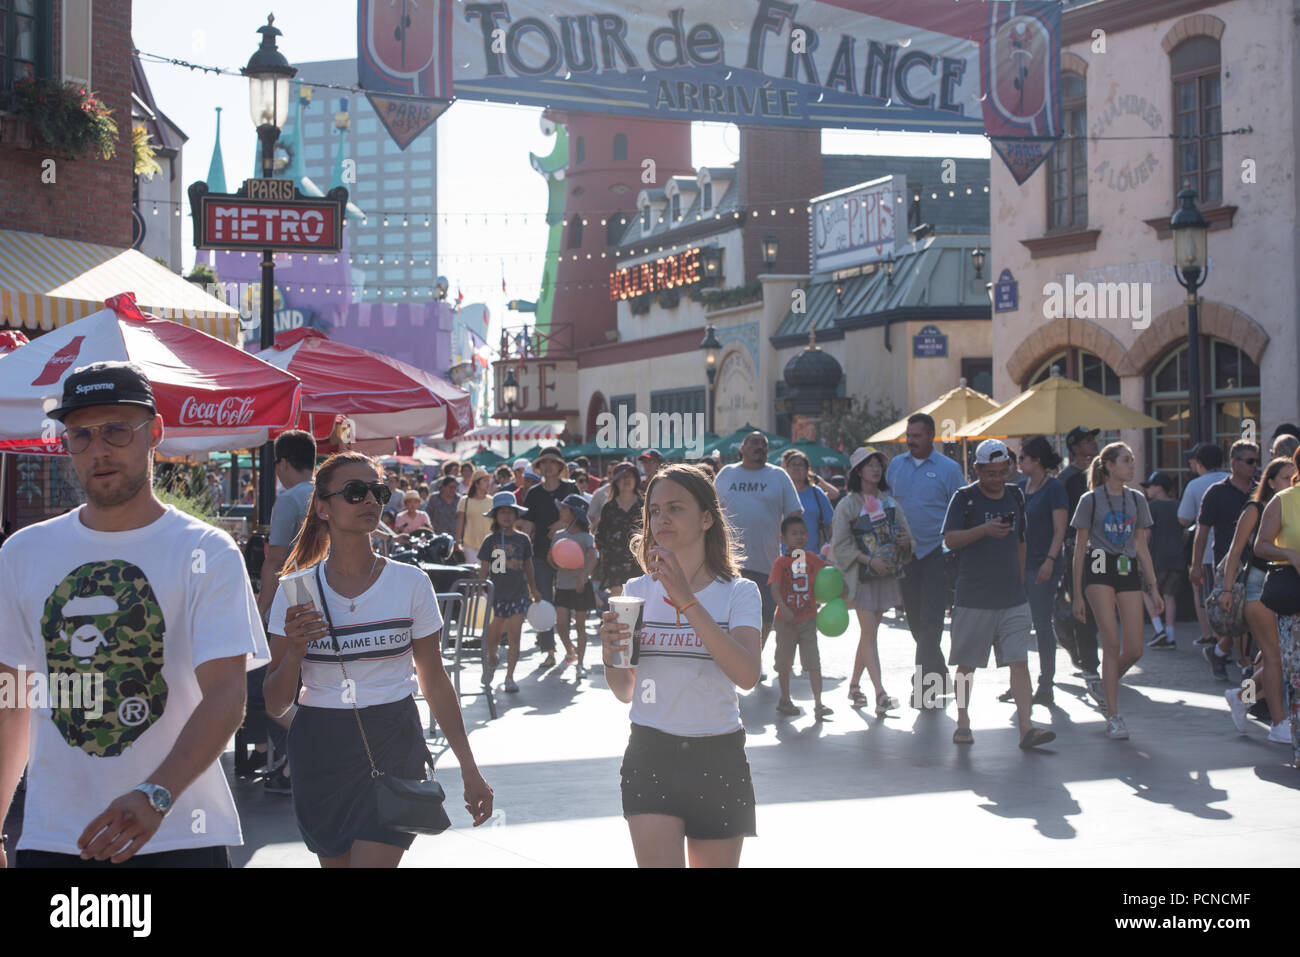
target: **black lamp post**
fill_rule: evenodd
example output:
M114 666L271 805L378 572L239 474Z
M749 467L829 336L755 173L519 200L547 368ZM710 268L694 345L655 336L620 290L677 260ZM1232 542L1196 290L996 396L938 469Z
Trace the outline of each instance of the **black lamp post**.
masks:
M717 339L714 325L708 325L700 347L704 352L709 394L708 399L708 421L707 430L711 432L715 431L714 413L715 395L715 382L717 371L717 361L721 346L721 342Z
M1174 235L1175 274L1178 281L1188 292L1188 367L1190 444L1206 441L1203 431L1203 399L1201 389L1199 343L1198 290L1208 275L1207 234L1209 225L1195 205L1196 192L1187 183L1177 195L1181 204L1171 217L1170 228Z
M508 457L513 459L513 415L518 393L518 386L511 369L507 369L502 388L502 397L507 409L508 419Z
M972 261L975 271L975 278L982 278L982 270L985 263L986 255L982 249L977 248L972 251Z
M258 28L263 41L241 72L249 79L250 114L258 133L262 157L262 178L271 179L274 171L274 149L282 128L287 119L290 97L290 82L297 72L277 48L275 39L282 32L273 26L274 16L270 14L266 25ZM274 344L274 264L272 251L264 248L261 266L261 317L260 346L263 351ZM259 484L257 514L259 524L269 524L274 497L274 446L269 442L262 447L260 458L261 476Z
M762 240L762 258L767 272L771 271L777 259L779 250L779 240L774 236L769 234Z

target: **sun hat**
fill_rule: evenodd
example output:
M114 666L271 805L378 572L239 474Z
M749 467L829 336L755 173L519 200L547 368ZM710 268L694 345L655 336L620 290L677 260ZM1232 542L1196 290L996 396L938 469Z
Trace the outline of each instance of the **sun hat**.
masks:
M491 508L482 514L486 517L495 518L495 513L499 508L508 507L515 509L520 517L527 514L528 509L518 504L513 492L507 491L499 491L493 495Z
M862 446L855 450L850 457L849 469L851 473L864 461L872 456L879 456L882 460L882 465L886 464L884 453L877 449L871 446Z

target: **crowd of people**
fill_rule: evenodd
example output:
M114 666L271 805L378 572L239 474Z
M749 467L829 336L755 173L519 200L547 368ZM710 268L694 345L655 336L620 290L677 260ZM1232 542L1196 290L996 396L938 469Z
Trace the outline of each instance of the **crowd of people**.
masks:
M903 706L885 687L878 644L884 615L904 617L916 648L911 707L928 712L956 705L955 745L974 743L969 711L975 673L993 659L1008 672L1022 750L1041 748L1056 736L1033 722L1033 708L1053 706L1058 644L1070 654L1113 739L1127 738L1122 680L1144 653L1144 612L1153 622L1152 649L1175 650L1179 594L1191 586L1204 658L1218 681L1237 666L1245 682L1224 692L1230 717L1244 734L1252 711L1269 724L1268 740L1296 747L1300 654L1293 631L1300 618L1300 429L1279 426L1265 461L1255 443L1234 442L1226 470L1218 445L1197 445L1188 456L1195 477L1179 497L1172 477L1159 471L1138 484L1134 453L1121 441L1098 448L1098 430L1079 426L1066 435L1066 465L1046 436L978 443L973 476L935 446L935 422L923 413L908 418L905 454L858 447L843 476L822 477L796 448L772 465L766 434L745 437L736 463L669 464L653 449L600 475L552 447L492 471L453 461L431 484L414 483L357 452L336 453L319 465L311 435L287 431L275 441L276 499L256 591L230 537L158 501L151 486L152 454L163 435L149 381L129 363L97 363L68 375L56 418L87 504L11 536L0 550L0 615L16 625L0 634L0 672L52 668L47 650L63 648L83 666L111 653L117 679L101 721L81 710L29 730L26 708L0 708L0 797L5 808L26 767L30 783L19 865L229 866L228 845L240 842L239 820L218 760L239 724L255 740L268 791L289 795L303 841L325 867L396 866L418 830L377 795L387 786L428 811L434 785L418 783L432 763L413 695L421 692L461 766L465 805L477 826L492 817L493 792L477 767L441 651L442 613L426 570L385 556L376 539L443 535L493 588L481 680L491 689L505 645L504 693L520 694L516 674L525 619L546 601L555 615L534 625L542 667L587 675L588 617L595 612L606 686L630 711L631 730L621 769L622 805L639 865L735 865L755 827L755 800L737 694L764 681L765 640L774 631L779 715L799 715L790 691L796 654L810 684L817 722L835 713L824 699L816 617L825 575L859 622L848 704L885 717ZM642 601L636 628L608 609L618 597ZM131 616L105 640L106 604ZM203 834L188 828L195 809L208 820ZM1186 530L1194 527L1190 564L1183 559Z

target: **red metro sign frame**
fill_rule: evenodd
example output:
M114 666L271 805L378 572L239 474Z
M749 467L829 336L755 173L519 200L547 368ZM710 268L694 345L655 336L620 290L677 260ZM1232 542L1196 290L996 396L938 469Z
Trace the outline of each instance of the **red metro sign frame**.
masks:
M290 180L249 179L236 194L209 193L204 182L195 182L189 189L196 249L227 250L279 250L303 252L340 252L342 247L342 230L346 213L347 189L335 186L324 198L304 196Z

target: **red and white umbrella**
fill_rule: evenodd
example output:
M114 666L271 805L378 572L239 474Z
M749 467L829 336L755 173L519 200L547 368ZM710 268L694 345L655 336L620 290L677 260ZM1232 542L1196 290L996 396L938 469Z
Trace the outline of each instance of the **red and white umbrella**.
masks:
M330 340L319 329L299 328L277 335L274 347L261 351L258 356L303 381L302 416L297 427L311 431L319 439L329 435L339 414L353 421L355 440L434 435L452 438L473 428L473 412L470 394L432 374L385 355Z
M14 350L30 341L25 334L20 331L0 331L0 356Z
M98 361L131 361L139 365L150 382L166 430L160 451L172 455L253 447L267 442L269 433L298 421L301 386L295 377L218 339L176 322L141 314L130 292L108 299L106 309L57 328L0 356L0 451L61 454L56 428L45 414L60 404L63 380L73 369Z

